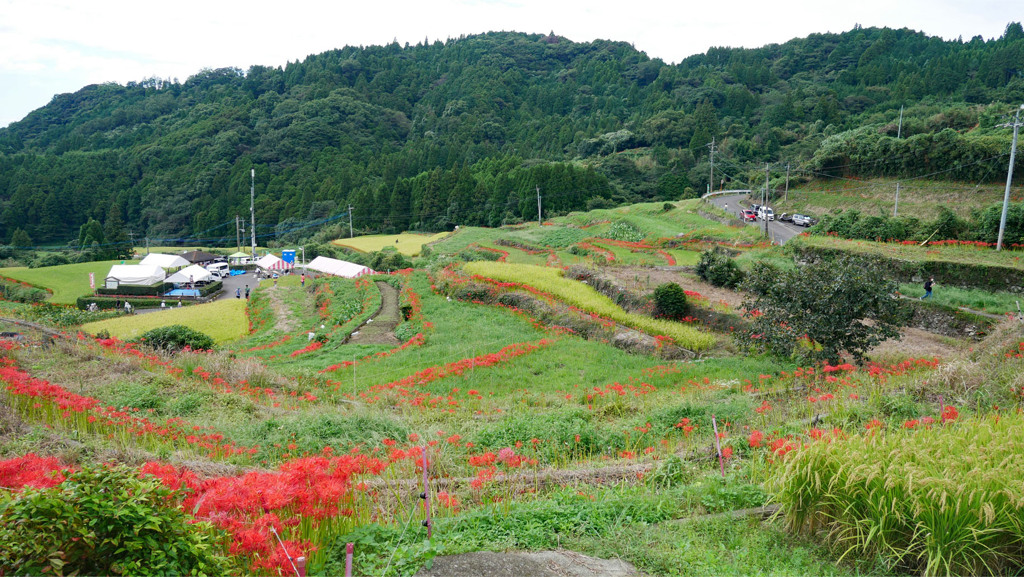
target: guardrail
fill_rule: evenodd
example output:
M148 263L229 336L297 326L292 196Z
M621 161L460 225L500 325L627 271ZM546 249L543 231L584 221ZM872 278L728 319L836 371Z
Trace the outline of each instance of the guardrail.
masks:
M701 196L702 200L715 196L721 195L732 194L750 194L752 191L749 189L736 189L734 190L724 190L707 193Z

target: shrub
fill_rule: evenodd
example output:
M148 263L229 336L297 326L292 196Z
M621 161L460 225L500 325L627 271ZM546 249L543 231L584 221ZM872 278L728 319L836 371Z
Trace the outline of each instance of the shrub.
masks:
M153 478L138 478L138 472L127 467L87 467L73 473L61 484L47 489L26 489L21 493L0 498L0 566L15 574L152 575L199 574L220 575L229 570L228 561L214 551L219 548L208 523L194 523L178 506L173 492Z
M664 283L656 288L654 292L655 310L655 315L675 320L679 320L686 316L689 309L684 288L675 283Z
M611 224L607 232L604 236L611 239L630 242L639 242L643 240L645 235L641 230L631 223L626 221L618 221Z
M180 350L188 347L194 350L201 350L212 349L214 345L214 340L206 334L183 325L171 325L153 329L144 333L140 337L140 341L153 348L167 350Z
M726 254L722 251L717 249L708 249L702 253L696 268L696 273L700 278L713 285L722 287L735 288L743 279L743 273L735 262Z

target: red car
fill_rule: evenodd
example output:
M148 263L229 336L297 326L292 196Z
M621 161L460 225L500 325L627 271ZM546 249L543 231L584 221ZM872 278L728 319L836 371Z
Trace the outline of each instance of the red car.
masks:
M756 221L756 215L754 211L749 209L744 209L741 214L742 221Z

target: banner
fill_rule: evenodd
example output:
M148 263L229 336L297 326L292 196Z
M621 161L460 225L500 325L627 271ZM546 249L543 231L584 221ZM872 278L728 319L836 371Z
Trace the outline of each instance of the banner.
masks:
M91 289L95 289L95 273L91 272L89 274L89 279L90 287Z

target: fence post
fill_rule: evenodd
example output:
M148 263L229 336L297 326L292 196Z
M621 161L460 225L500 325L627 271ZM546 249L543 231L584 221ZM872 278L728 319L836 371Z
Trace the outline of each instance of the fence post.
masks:
M354 542L349 542L346 546L345 577L352 577L353 562Z
M725 479L724 462L721 449L717 426L716 420L714 415L712 415L713 426L716 448L717 453L720 464L722 478Z
M428 473L427 468L428 464L427 455L427 450L429 445L423 445L423 484L424 490L420 497L425 501L425 507L426 517L423 523L427 530L427 535L428 539L432 539L432 532L431 509L428 480Z
M296 559L296 566L298 577L306 577L306 558L303 556L301 556Z

